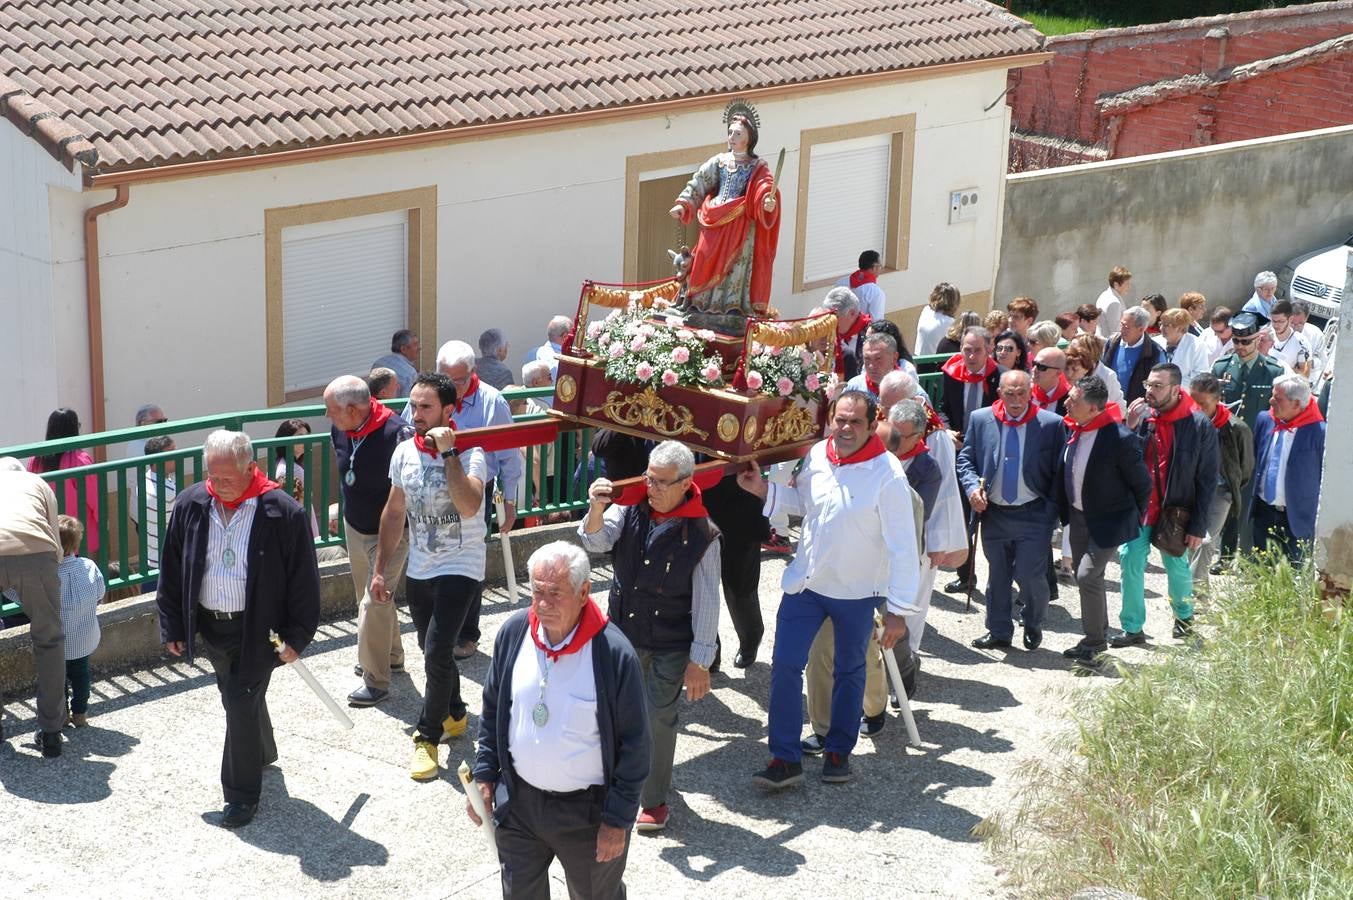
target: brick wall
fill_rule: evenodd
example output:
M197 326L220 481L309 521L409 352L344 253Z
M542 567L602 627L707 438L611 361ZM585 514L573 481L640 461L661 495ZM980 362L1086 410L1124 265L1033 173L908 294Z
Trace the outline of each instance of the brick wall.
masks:
M1097 98L1157 81L1197 73L1204 73L1293 51L1353 32L1353 0L1338 0L1295 7L1093 32L1050 38L1046 48L1057 55L1045 65L1011 71L1007 101L1012 109L1012 127L1018 131L1108 148L1110 142L1107 125L1094 106ZM1328 61L1303 71L1270 76L1224 89L1218 97L1171 101L1128 115L1112 152L1113 157L1197 146L1192 136L1208 127L1207 101L1233 96L1236 106L1262 96L1264 105L1249 111L1259 132L1244 129L1244 113L1226 99L1217 112L1218 129L1208 144L1236 138L1216 136L1231 128L1248 138L1352 122L1345 112L1347 65L1338 65L1339 77L1326 80L1325 70L1333 68ZM1268 102L1275 93L1297 87L1301 103ZM1309 93L1318 90L1339 95L1332 104L1306 104ZM1151 146L1149 135L1155 131L1169 144Z

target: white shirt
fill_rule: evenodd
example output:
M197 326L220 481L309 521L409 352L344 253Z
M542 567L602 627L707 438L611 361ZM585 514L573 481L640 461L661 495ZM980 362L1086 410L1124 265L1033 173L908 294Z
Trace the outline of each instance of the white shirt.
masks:
M1172 353L1168 349L1164 335L1153 336L1153 339L1167 355L1168 361L1180 368L1182 385L1186 391L1193 376L1210 370L1210 362L1207 358L1207 353L1200 339L1187 331L1182 337Z
M512 699L508 732L508 747L517 775L540 790L560 792L576 791L605 783L601 752L593 655L590 642L574 653L562 656L552 663L534 643L528 630L524 637L512 668L511 689ZM542 700L549 714L544 726L535 724L532 712ZM559 645L550 645L555 651L568 644L577 627ZM547 673L542 697L541 683L542 673ZM541 638L548 644L541 627Z
M869 315L874 322L885 318L886 296L882 289L875 283L863 283L858 288L850 288L859 301L860 312ZM850 275L841 278L836 281L835 286L850 287Z
M834 467L826 457L826 440L812 446L792 487L769 483L764 513L769 518L781 508L804 517L798 549L782 576L782 591L792 595L807 589L838 600L886 598L888 612L903 615L921 612L917 594L920 567L909 486L900 461L887 451L864 462Z
M1202 336L1201 340L1205 350L1209 369L1219 358L1234 351L1231 339L1222 343L1209 327Z
M293 462L292 467L294 479L294 490L291 494L302 506L306 506L304 498L305 470L299 462ZM285 487L287 463L285 459L278 459L275 469L274 480ZM319 528L314 508L308 508L312 529L312 537L319 537Z
M1074 448L1075 454L1072 465L1072 491L1071 504L1075 509L1083 511L1082 500L1084 479L1088 461L1098 432L1097 430L1081 432L1075 443L1068 445L1068 455Z
M1296 434L1296 430L1280 431L1275 427L1270 440L1269 454L1266 460L1270 465L1273 459L1272 452L1280 434L1284 436L1282 450L1278 460L1278 470L1275 487L1274 497L1264 499L1272 506L1286 507L1285 474L1290 453ZM1267 486L1268 476L1268 465L1263 471L1255 473L1254 477L1260 479L1259 486L1262 493Z
M1096 326L1097 334L1107 340L1119 332L1123 308L1123 303L1112 287L1108 287L1100 294L1096 301L1096 307L1102 311Z
M1317 382L1327 363L1327 355L1325 347L1324 333L1320 328L1307 321L1300 332L1306 339L1311 349L1313 361L1311 370L1310 379L1313 384Z
M938 345L954 321L954 317L935 312L931 307L927 306L922 309L918 322L915 344L913 351L916 355L928 355L937 353Z
M1118 404L1122 413L1126 414L1126 404L1123 392L1119 383L1116 372L1101 361L1092 374L1104 381L1108 390L1108 396L1109 402Z
M242 612L246 606L247 560L249 538L258 503L257 496L245 501L235 510L228 523L224 520L221 503L213 499L209 506L209 528L205 566L198 603L205 608L225 612Z
M930 516L925 525L925 545L928 551L949 553L967 548L966 520L962 507L961 494L956 474L956 449L949 435L941 431L934 434L927 440L928 454L938 465L941 473L941 484Z
M1274 345L1268 356L1279 360L1295 371L1297 367L1313 357L1313 352L1310 344L1302 333L1289 327L1286 338L1279 338L1274 332Z
M147 468L145 475L146 527L146 560L150 568L159 568L159 552L162 527L166 527L171 515L176 495L175 476L167 473L162 486L158 479L157 472L152 468ZM159 507L161 495L164 499L164 515L161 519Z
M408 577L424 581L442 575L459 575L483 581L485 571L487 527L484 518L482 492L478 508L473 516L463 519L452 501L446 479L444 460L419 451L411 438L397 445L391 457L390 476L392 486L401 488L405 494L406 514L409 531ZM467 476L478 478L487 485L487 463L481 449L473 448L460 454L460 462Z

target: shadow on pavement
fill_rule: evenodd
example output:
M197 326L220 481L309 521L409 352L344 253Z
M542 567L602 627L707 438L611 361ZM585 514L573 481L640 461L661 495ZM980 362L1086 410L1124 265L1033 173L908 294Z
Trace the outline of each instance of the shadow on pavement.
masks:
M101 802L111 796L110 779L117 766L104 758L126 756L139 742L138 738L107 728L90 726L83 729L65 729L62 757L47 760L32 746L33 732L6 735L7 739L0 747L0 792L39 803L54 804L85 804Z
M336 820L313 804L289 795L281 770L269 768L264 771L263 795L257 819L234 833L239 839L269 853L297 857L303 875L318 881L331 882L348 878L357 866L386 866L389 856L386 846L351 831L350 824L371 796L363 792L356 796L342 820ZM221 813L213 811L202 815L203 820L214 826L218 823Z

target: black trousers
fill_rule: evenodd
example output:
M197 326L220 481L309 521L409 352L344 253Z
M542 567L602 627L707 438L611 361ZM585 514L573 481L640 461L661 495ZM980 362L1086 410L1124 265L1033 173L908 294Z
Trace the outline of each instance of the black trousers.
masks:
M1286 555L1293 565L1300 565L1304 557L1305 549L1305 542L1299 540L1292 534L1285 509L1278 509L1256 496L1252 502L1253 539L1255 552L1263 552L1271 542Z
M203 648L213 668L226 717L226 728L221 769L221 778L225 803L257 804L261 793L263 767L277 761L277 752L273 731L266 703L266 691L270 682L271 669L259 680L242 680L238 671L243 633L243 617L227 620L216 619L204 610L198 610L198 626Z
M600 864L595 861L597 835L599 830L604 790L598 787L562 794L541 791L517 777L506 816L496 833L504 900L550 900L548 869L553 859L558 858L564 870L570 898L574 900L608 900L626 897L623 875L629 846L628 832L624 851L616 859Z
M761 542L729 541L726 535L721 550L721 582L727 607L739 642L739 649L752 654L756 653L764 633L764 625L759 600L759 584L761 568Z
M458 719L466 715L466 706L461 696L459 671L454 658L454 649L468 610L476 592L482 589L482 583L465 576L445 575L427 579L406 578L409 612L415 624L419 646L424 655L426 680L423 706L418 725L419 736L435 743L442 737L444 720L448 715Z
M974 583L974 569L975 557L979 548L974 546L973 551L963 563L956 567L955 574L955 580L967 585ZM971 542L975 524L967 493L960 484L960 497L965 526L965 532Z
M458 642L467 642L478 643L481 636L480 621L483 593L483 582L477 582L476 588L459 631ZM493 534L494 489L495 482L491 482L485 489L484 517L489 530L485 536Z

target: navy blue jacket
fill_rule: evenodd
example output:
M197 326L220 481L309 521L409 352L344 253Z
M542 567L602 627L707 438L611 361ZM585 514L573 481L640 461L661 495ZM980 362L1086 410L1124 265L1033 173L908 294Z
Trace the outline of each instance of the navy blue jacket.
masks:
M1034 417L1024 426L1026 431L1021 459L1022 474L1026 486L1040 498L1055 504L1061 472L1062 449L1066 441L1066 432L1061 418L1046 410L1038 409ZM979 487L979 478L984 478L989 496L999 488L996 482L999 461L1002 451L1003 428L999 425L990 407L973 411L956 464L957 470L965 495L969 495Z
M1098 428L1086 462L1084 480L1081 487L1082 508L1092 545L1101 548L1112 548L1137 538L1149 503L1151 488L1151 477L1143 458L1141 444L1127 427L1119 422ZM1071 506L1064 477L1059 479L1058 502L1062 523L1069 523ZM1068 466L1068 451L1065 447L1061 455L1064 474Z
M239 666L242 682L256 682L281 662L269 640L269 631L275 631L298 654L311 642L319 621L319 578L309 514L283 490L275 489L260 495L249 535L246 598ZM206 560L212 500L203 481L182 490L177 496L161 552L157 599L162 643L186 641L188 662L194 660L197 609Z
M1216 428L1205 414L1197 410L1175 422L1163 494L1162 507L1178 506L1190 509L1190 520L1186 531L1187 535L1202 538L1206 536L1208 513L1219 481L1220 455ZM1151 433L1156 426L1153 415L1142 420L1135 432L1149 473L1152 467Z
M1295 539L1313 540L1320 489L1325 442L1326 422L1320 422L1301 426L1287 439L1292 441L1285 473L1284 485L1288 525ZM1251 482L1252 496L1259 497L1267 471L1269 454L1272 448L1274 425L1271 413L1266 410L1259 414L1254 428L1255 450L1255 465Z
M638 814L641 788L650 770L650 739L643 673L635 650L614 622L610 622L590 642L596 686L598 728L605 783L601 820L608 825L627 830L632 827ZM476 782L499 784L494 812L495 820L502 823L511 799L516 775L509 750L512 669L524 640L528 637L528 610L520 610L510 617L498 631L484 689L473 775Z
M379 522L391 488L389 472L391 458L396 446L414 435L414 427L399 414L393 414L380 429L360 440L355 453L352 440L346 432L331 427L331 436L337 464L339 486L343 500L343 514L348 527L366 536L379 534ZM354 484L346 484L346 475L350 470L354 472Z
M938 464L928 453L921 453L904 463L909 484L922 500L923 508L923 521L928 522L932 513L942 482L942 473ZM949 439L947 435L941 434L937 439L945 440Z

